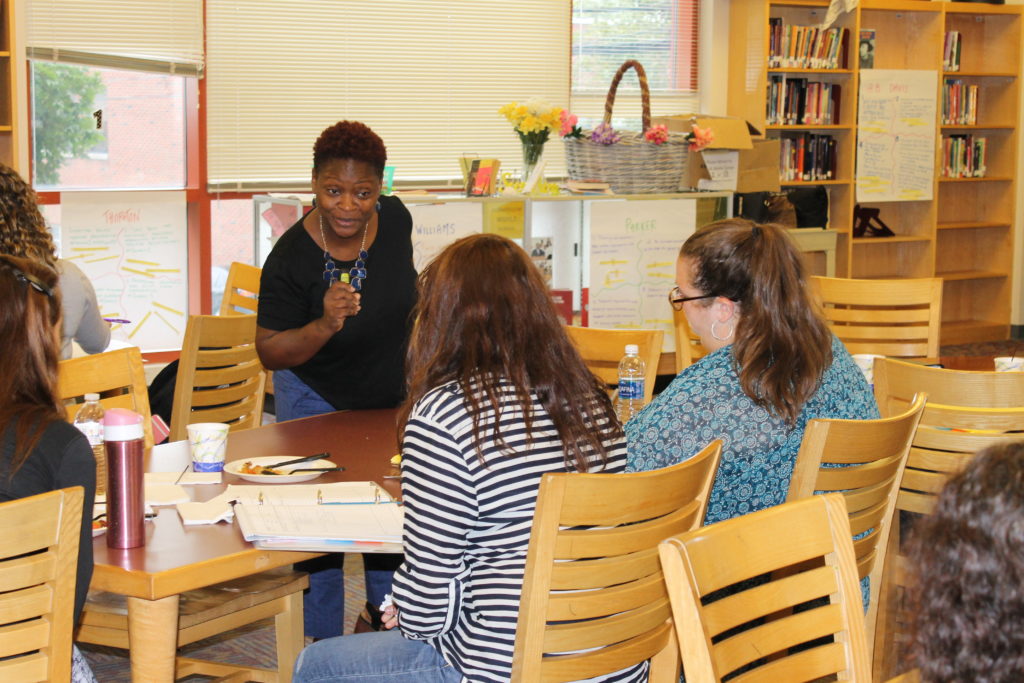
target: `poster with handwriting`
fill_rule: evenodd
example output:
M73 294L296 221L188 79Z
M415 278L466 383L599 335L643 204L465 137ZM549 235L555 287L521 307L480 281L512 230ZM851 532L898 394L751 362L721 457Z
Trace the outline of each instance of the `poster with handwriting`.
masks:
M591 210L590 239L589 327L627 329L634 328L661 329L665 331L664 352L674 351L673 316L667 297L674 284L676 260L681 245L696 229L697 199L595 202Z
M144 351L180 349L187 321L188 291L187 262L187 226L185 193L181 191L147 192L62 192L62 258L73 261L88 276L96 291L101 313L105 317L130 321L112 324L112 337L138 346Z
M413 218L413 228L412 237L415 267L419 273L426 264L449 244L462 237L483 231L482 207L480 202L436 202L416 204L411 201L405 202Z
M933 198L935 161L938 72L931 70L895 70L871 69L860 71L856 168L856 199L860 202L879 202L929 200Z

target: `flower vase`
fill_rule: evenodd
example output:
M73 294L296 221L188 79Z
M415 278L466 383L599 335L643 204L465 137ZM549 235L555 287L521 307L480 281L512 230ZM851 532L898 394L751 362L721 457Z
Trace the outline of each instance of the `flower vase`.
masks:
M529 141L524 140L522 144L522 152L523 160L521 182L526 183L543 155L544 142Z

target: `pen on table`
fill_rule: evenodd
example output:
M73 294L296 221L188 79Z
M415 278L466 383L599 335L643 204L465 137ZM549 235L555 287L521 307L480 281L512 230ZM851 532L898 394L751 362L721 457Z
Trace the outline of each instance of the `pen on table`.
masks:
M106 317L102 319L110 323L119 324L130 324L131 322L130 320L117 318L108 318Z
M184 474L188 471L191 466L191 463L190 463L186 465L186 466L178 476L174 482L176 486L181 480Z

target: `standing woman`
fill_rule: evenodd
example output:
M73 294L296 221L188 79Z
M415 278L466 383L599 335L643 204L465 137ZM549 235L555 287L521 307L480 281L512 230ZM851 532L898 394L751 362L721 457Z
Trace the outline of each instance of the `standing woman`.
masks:
M76 340L86 353L100 353L108 346L110 339L110 327L100 314L95 292L89 279L73 262L57 258L54 242L37 205L35 194L16 171L0 163L0 253L39 260L58 271L62 305L62 327L61 358L70 358L72 354L72 342Z
M871 389L841 342L830 333L812 297L804 274L803 257L782 228L771 224L760 225L744 219L728 219L702 226L682 245L676 267L677 281L669 297L674 309L681 310L709 353L695 364L685 369L655 400L626 425L630 471L650 470L672 465L695 455L705 444L719 437L724 441L720 464L709 500L705 523L716 522L784 503L807 420L818 418L871 419L880 417Z
M408 355L410 386L401 421L405 560L395 577L394 604L385 614L387 632L352 635L320 642L305 648L296 663L295 682L342 681L369 683L509 680L526 555L541 477L548 472L621 472L625 465L623 436L607 393L585 366L558 319L539 271L522 248L498 235L484 234L462 238L445 249L421 274L419 312ZM647 681L645 662L603 680Z
M83 608L93 568L91 528L96 479L96 463L87 439L73 426L65 421L64 408L57 395L60 307L56 272L44 263L0 254L0 419L0 501L7 501L80 485L84 491L74 605L74 619L76 624ZM91 675L75 649L75 680L91 680Z
M313 148L312 186L317 205L279 238L263 267L258 308L256 346L264 366L274 371L276 419L283 421L347 409L391 408L400 404L405 394L404 358L415 295L411 215L397 197L380 196L387 151L380 137L362 123L342 121L322 131ZM305 563L311 585L305 604L306 635L318 638L340 635L344 614L342 553ZM362 621L377 621L376 608L390 589L391 576L400 559L395 556L367 555L367 611Z

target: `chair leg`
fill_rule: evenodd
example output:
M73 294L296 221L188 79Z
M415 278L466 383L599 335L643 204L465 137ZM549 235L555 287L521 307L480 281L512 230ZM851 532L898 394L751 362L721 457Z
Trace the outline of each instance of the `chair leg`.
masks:
M286 605L285 609L275 616L275 629L277 664L280 683L290 683L292 679L292 671L296 660L305 643L304 635L302 591L283 596Z

